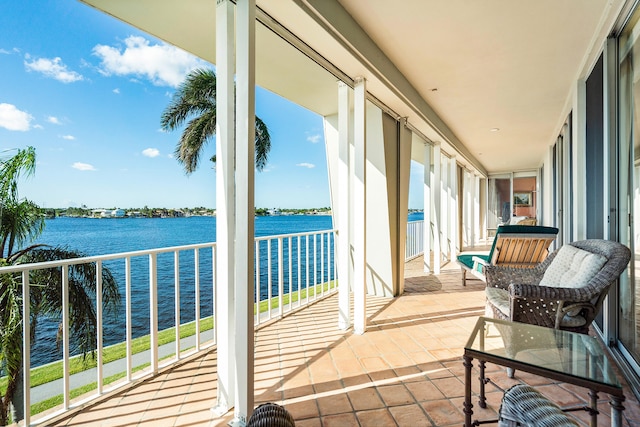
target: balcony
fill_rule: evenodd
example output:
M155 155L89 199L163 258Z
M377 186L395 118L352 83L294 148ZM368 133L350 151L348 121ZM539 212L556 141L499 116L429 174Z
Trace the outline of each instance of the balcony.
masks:
M441 274L437 276L423 273L421 257L406 263L405 294L395 299L369 297L367 305L368 328L364 336L337 329L337 295L331 295L280 319L264 323L256 328L255 361L255 403L274 402L284 405L294 416L297 426L457 426L463 423L463 347L478 315L484 314L484 283L473 281L462 288L459 268L451 263L444 265ZM47 425L84 426L127 426L131 425L178 426L223 426L233 419L232 411L217 419L210 409L216 405L216 351L213 347L187 357L175 366L162 369L153 377L135 382L127 390L106 393L97 403L78 408L67 415L50 420ZM508 379L503 368L487 365L491 378L503 389L519 381L531 384L560 405L587 404L587 390L518 372L515 379ZM474 415L481 419L495 418L503 393L492 385L487 385L488 408L482 410L474 403ZM637 426L640 419L640 404L625 384L624 426ZM599 398L599 425L610 425L608 397L602 394ZM587 412L573 413L587 426Z

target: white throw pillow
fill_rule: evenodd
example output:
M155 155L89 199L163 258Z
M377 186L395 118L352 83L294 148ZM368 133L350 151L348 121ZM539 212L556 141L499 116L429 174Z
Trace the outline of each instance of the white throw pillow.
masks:
M513 216L509 222L509 225L516 225L521 221L527 219L527 216Z
M607 260L606 257L580 249L570 245L566 245L562 247L545 272L543 277L539 284L542 286L572 288L579 288L585 284L600 270Z

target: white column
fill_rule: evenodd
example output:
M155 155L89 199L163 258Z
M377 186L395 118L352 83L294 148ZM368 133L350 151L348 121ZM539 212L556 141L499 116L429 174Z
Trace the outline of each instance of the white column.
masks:
M442 164L441 148L439 142L433 146L433 173L431 181L433 190L432 193L432 216L434 225L433 236L434 241L433 246L433 273L437 275L440 274L442 255L441 241L442 229L442 212L441 208L442 180L441 172Z
M213 412L219 416L227 412L235 404L235 365L234 274L234 254L235 215L234 176L235 142L234 115L235 104L234 95L234 4L229 0L219 0L216 9L216 92L217 112L216 135L216 261L216 305L215 309L217 350L217 402Z
M344 82L338 82L338 179L339 183L338 190L337 222L338 234L338 282L339 304L339 315L338 324L340 329L345 330L351 326L350 291L349 274L350 258L349 219L350 215L349 180L349 139L349 88Z
M424 144L424 164L423 207L423 214L424 218L423 225L423 240L424 256L423 266L425 272L431 272L432 268L431 263L431 228L433 203L431 187L432 183L431 178L431 152L432 148L430 144Z
M236 251L235 275L236 279L235 296L236 318L236 376L237 384L234 422L244 425L253 411L254 399L254 241L254 215L255 131L255 0L236 0L236 45L237 65L236 88L236 136L237 140L236 159Z
M449 259L449 253L450 243L449 239L450 235L449 230L449 210L450 206L449 199L449 175L448 171L449 163L446 156L441 156L439 182L441 187L440 200L440 206L441 242L440 246L441 252L441 259Z
M473 217L474 217L472 229L473 235L473 244L475 245L483 235L480 220L480 178L475 172L472 178L473 182L474 193L473 198Z
M353 215L352 223L354 227L354 281L353 285L354 299L354 333L363 334L366 330L366 210L366 80L362 78L356 78L354 88L354 167L355 177L353 185Z
M464 209L469 209L470 213L470 222L468 227L470 232L469 236L470 246L475 246L476 238L476 224L478 220L476 213L477 188L476 181L476 177L474 173L469 172L469 185L470 195L469 206Z
M470 240L471 232L471 219L472 215L471 192L471 182L469 172L465 169L463 169L462 176L463 195L462 204L462 210L461 214L462 218L462 227L460 231L462 238L462 246L471 246Z
M449 160L449 202L450 206L449 211L449 238L450 244L449 257L449 261L453 261L459 252L458 225L458 203L457 166L456 157L452 156Z

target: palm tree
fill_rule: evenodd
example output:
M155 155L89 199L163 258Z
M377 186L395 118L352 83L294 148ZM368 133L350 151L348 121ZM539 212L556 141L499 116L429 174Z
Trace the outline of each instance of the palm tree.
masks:
M170 103L162 114L161 119L161 128L166 131L172 131L182 126L190 118L175 149L175 154L178 160L184 167L187 174L194 172L198 166L202 149L207 142L215 135L217 115L216 110L216 76L213 70L200 68L189 73L174 95ZM270 136L267 127L261 119L256 116L255 123L255 146L256 168L261 171L266 165L268 156L271 146ZM211 159L215 163L215 154Z
M81 252L39 244L22 247L27 243L38 237L44 229L45 224L41 209L34 202L18 199L17 183L19 176L24 173L30 176L35 170L35 149L29 147L0 162L0 204L1 209L0 230L1 266L77 258L84 256ZM13 421L23 419L22 409L22 368L23 318L22 281L20 273L0 273L0 367L7 378L7 387L0 399L0 425L6 425L9 418L9 408L14 407ZM95 349L97 321L94 306L96 291L96 269L94 264L70 265L68 274L69 292L69 314L70 336L75 352L80 352L85 356ZM62 280L60 267L31 271L29 279L30 287L30 334L33 344L38 321L44 317L60 320L62 313ZM116 281L108 268L102 268L103 301L106 312L115 312L121 301Z

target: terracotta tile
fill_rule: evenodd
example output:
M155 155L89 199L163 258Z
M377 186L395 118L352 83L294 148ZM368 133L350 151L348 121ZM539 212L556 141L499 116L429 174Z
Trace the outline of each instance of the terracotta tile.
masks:
M436 400L444 399L444 396L440 390L432 383L428 381L423 382L411 383L406 384L406 387L418 402Z
M347 414L343 414L333 415L322 417L322 427L361 427L354 413L349 413Z
M389 410L398 426L401 427L414 427L431 425L430 421L422 409L419 405L407 405L405 406L398 406L390 407Z
M346 394L337 394L337 395L333 395L321 397L317 399L317 403L322 416L344 413L354 411Z
M448 378L434 379L433 384L442 392L445 397L450 398L464 396L464 384L459 378L455 377Z
M295 423L296 427L322 427L322 423L320 418L309 418L311 419L300 420L296 420Z
M310 399L288 404L286 406L287 411L292 415L295 420L302 419L313 418L319 416L319 412L316 400L314 399Z
M387 406L400 406L405 405L411 403L415 403L415 399L413 397L406 387L402 385L391 385L389 386L382 386L377 388L378 392Z
M572 406L580 404L584 404L582 400L578 398L572 393L563 388L558 385L547 385L545 386L537 386L536 389L546 397L550 400L556 404L561 407ZM586 389L583 391L588 392Z
M442 400L440 401L435 401L423 402L422 406L430 419L437 425L447 425L457 423L462 423L464 420L464 416L460 409L456 408L449 400Z
M381 427L385 427L392 426L396 423L390 412L385 408L380 409L356 412L356 415L362 426Z
M376 409L381 408L385 405L382 401L375 388L371 387L362 389L348 392L348 397L355 411L359 411L371 409Z

